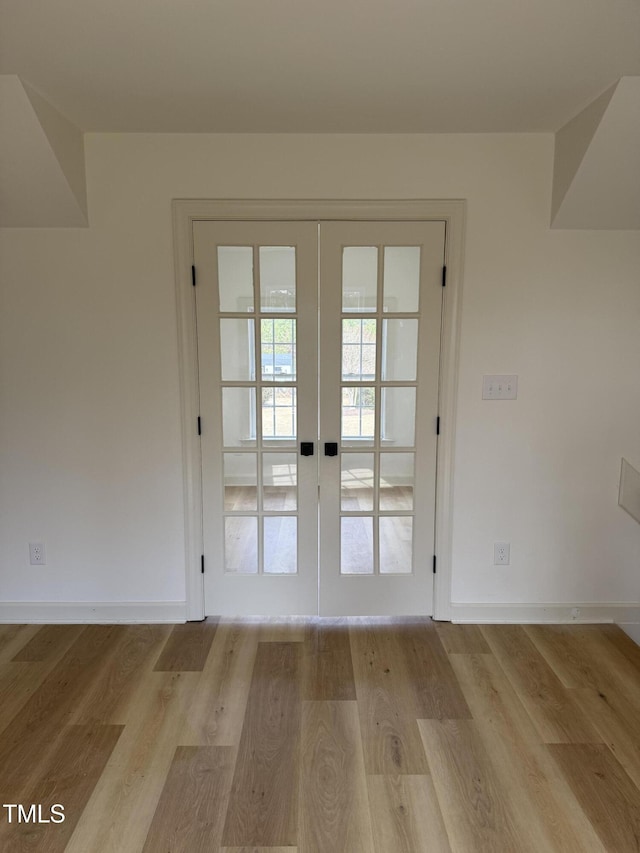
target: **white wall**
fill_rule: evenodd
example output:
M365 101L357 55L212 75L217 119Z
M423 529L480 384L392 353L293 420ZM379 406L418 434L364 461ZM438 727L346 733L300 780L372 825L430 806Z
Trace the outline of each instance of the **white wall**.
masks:
M453 601L458 602L637 602L640 598L640 527L616 505L620 456L640 467L640 235L636 232L566 232L549 230L553 145L552 135L326 136L100 135L85 137L90 229L38 230L7 229L0 233L1 311L0 315L1 601L179 601L185 599L179 397L170 200L174 198L467 198L468 207L456 454ZM519 373L519 399L515 402L482 402L482 373ZM45 541L49 563L44 569L28 567L28 541ZM493 541L511 541L511 567L493 567Z

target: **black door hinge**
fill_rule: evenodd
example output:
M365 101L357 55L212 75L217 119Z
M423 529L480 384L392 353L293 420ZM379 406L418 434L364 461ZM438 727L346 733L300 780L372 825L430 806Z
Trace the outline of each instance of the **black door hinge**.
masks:
M436 565L437 559L435 554L433 557L433 574L436 574Z
M192 265L191 268L192 282L192 286L195 287L196 285L196 270L195 265Z
M198 434L200 437L202 433L201 430L201 418L202 417L198 416L197 421L197 428Z
M204 574L205 569L204 567L205 563L205 559L204 555L201 555L201 573Z
M436 435L440 435L440 416L437 416L436 425Z
M442 274L442 287L446 287L447 267L443 265Z

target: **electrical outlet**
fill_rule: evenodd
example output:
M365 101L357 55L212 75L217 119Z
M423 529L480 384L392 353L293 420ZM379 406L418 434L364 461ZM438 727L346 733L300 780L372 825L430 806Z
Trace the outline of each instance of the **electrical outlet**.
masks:
M494 543L494 565L510 565L510 543L501 542L503 543Z
M46 558L45 547L43 543L29 543L30 565L46 565Z

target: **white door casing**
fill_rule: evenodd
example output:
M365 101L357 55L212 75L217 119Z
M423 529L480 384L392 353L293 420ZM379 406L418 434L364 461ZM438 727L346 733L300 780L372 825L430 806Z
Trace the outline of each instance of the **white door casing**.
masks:
M438 556L438 572L433 578L435 582L434 618L447 619L450 613L450 575L453 445L455 414L456 369L459 340L462 253L465 203L461 201L339 202L201 201L175 201L173 205L176 260L176 288L180 352L185 500L187 618L200 619L204 612L203 576L200 571L200 555L203 551L202 494L200 475L200 440L194 427L202 406L199 401L195 301L191 278L191 265L193 261L193 229L197 222L228 220L302 220L317 224L326 220L397 220L417 223L432 220L440 220L446 228L445 259L447 270L447 286L444 290L440 360L439 412L441 428L437 449L438 471L434 546L418 544L418 551L433 550ZM337 460L321 456L322 442L314 457L324 469ZM425 478L419 473L416 485L418 493ZM373 612L394 612L392 606L381 610L377 606ZM429 526L417 523L421 535ZM418 606L414 612L429 612L425 607ZM357 612L351 603L344 612ZM357 584L367 578L348 578ZM329 431L335 434L335 426L328 422ZM300 430L297 438L301 440L305 437ZM203 412L203 425L206 432L206 419ZM420 361L424 360L422 343ZM421 407L418 401L418 419Z

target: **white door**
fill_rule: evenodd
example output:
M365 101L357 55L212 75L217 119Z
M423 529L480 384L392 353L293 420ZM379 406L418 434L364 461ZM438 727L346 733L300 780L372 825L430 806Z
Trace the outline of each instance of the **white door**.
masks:
M317 224L304 222L194 223L194 257L198 281L196 293L201 424L205 608L207 614L241 615L318 614L317 544L318 540L317 419L318 376L317 333ZM313 442L314 455L302 456L300 442Z
M436 466L436 433L444 239L443 222L215 222L194 222L194 259L197 272L196 302L201 420L205 610L206 614L253 615L431 614L432 610L432 572Z
M432 614L439 357L441 324L444 222L328 222L321 225L320 272L320 416L322 454L320 464L320 612L337 615ZM332 442L341 448L338 456L324 455L324 447Z

